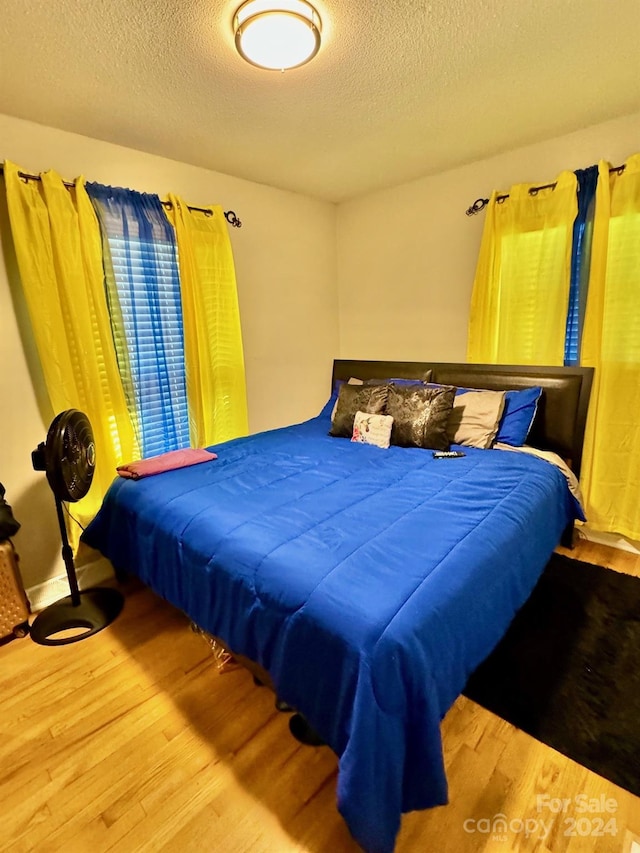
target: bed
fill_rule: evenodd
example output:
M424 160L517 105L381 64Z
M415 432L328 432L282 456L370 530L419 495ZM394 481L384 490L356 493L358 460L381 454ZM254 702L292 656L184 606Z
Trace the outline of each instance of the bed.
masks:
M560 469L528 454L463 447L463 458L438 460L427 449L392 446L387 450L328 436L335 393L319 415L307 422L216 445L217 460L137 481L116 479L83 539L110 559L117 571L133 573L232 650L267 671L279 698L298 710L339 758L338 807L357 842L369 853L388 853L393 849L402 813L448 802L439 724L477 665L490 653L532 590L558 541L569 534L581 511ZM336 360L331 385L350 379L423 378L430 369L432 382L474 389L520 389L535 385L543 388L528 443L556 453L578 474L592 375L591 369Z

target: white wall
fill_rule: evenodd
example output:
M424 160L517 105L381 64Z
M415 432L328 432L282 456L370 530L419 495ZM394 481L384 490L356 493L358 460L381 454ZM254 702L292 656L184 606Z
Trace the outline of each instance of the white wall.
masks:
M493 189L508 189L513 183L530 182L548 183L563 169L584 168L604 158L616 166L640 149L640 113L534 145L525 147L431 177L418 180L339 205L337 226L340 356L347 358L465 361L469 302L485 214L467 217L464 212L477 197L488 197Z
M235 210L244 223L242 229L230 229L236 266L246 366L250 428L254 432L306 419L317 413L328 396L332 361L338 351L335 231L336 210L333 205L159 157L0 115L0 160L9 159L28 171L39 172L51 168L70 179L82 174L89 180L156 193L175 192L194 205L219 204ZM22 529L15 538L27 587L62 572L53 500L43 474L32 471L30 452L46 436L49 414L37 405L38 369L12 261L12 247L8 234L3 189L0 210L3 255L0 261L0 477Z

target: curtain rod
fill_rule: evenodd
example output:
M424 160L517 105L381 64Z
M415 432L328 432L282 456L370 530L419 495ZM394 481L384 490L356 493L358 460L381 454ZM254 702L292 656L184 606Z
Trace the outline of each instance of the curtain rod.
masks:
M489 203L489 198L478 198L473 203L466 211L466 216L471 216L476 214L483 210ZM544 189L552 189L556 187L556 182L531 187L528 192L534 196L540 191ZM625 164L609 168L610 173L616 172L619 176L625 169ZM501 204L509 197L509 193L501 194L496 197L496 202Z
M233 210L223 212L227 221L232 227L241 228L242 222ZM19 171L18 176L27 183L30 181L41 181L41 176ZM211 210L195 206L187 205L189 210L202 212L208 216L212 215ZM75 188L75 183L63 180L63 185L69 189ZM168 201L160 201L164 207L173 207L172 203ZM0 173L4 173L4 164L0 162Z

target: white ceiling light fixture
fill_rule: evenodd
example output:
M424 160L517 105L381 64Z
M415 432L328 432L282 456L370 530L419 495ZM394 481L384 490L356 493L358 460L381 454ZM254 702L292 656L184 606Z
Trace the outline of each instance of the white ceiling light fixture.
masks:
M321 19L315 8L306 0L247 0L238 9L234 17L234 31L237 50L244 59L255 66L265 69L282 71L298 67L310 61L319 51L321 39Z

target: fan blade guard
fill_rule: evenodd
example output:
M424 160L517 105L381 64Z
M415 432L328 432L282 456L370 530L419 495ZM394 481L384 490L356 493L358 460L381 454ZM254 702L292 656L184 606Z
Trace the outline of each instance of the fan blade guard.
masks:
M67 502L76 502L85 496L89 490L95 470L96 454L93 432L88 417L83 413L75 409L69 409L58 414L51 423L48 431L45 448L46 474L51 489L60 500Z

